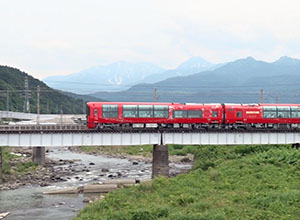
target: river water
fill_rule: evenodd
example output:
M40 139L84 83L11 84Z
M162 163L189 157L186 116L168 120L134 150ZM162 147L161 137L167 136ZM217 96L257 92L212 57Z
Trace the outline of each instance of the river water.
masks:
M58 148L60 149L55 149L46 155L46 157L56 160L78 160L72 167L78 170L74 176L68 177L67 181L53 184L47 187L25 187L14 190L0 191L0 213L5 212L10 212L10 215L5 218L5 220L50 220L71 219L77 216L79 211L87 204L83 202L84 198L84 194L72 195L44 195L43 192L55 189L67 187L76 187L81 186L87 183L97 183L102 182L106 179L115 178L126 178L147 179L151 179L151 171L152 167L151 163L143 162L138 162L138 164L134 164L130 161L126 159L112 158L101 156L90 155L71 152L69 150ZM179 172L179 170L191 169L191 165L176 164L170 163L171 172ZM68 165L64 165L59 167L62 169L68 169ZM109 172L102 172L103 167L109 170Z

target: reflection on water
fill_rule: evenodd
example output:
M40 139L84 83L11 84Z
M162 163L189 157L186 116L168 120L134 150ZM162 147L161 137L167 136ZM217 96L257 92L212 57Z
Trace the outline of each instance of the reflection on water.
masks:
M0 212L5 212L9 211L10 215L4 219L11 220L15 220L24 219L29 220L45 219L49 220L66 219L71 219L76 216L76 212L72 210L84 208L84 204L82 203L83 195L43 195L42 192L46 189L39 187L35 187L31 188L23 188L15 190L7 191L0 191Z

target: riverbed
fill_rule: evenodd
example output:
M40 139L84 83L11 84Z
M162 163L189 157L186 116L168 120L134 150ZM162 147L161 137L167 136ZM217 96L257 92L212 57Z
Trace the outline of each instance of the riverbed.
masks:
M10 215L5 218L5 220L39 220L37 219L46 220L70 219L74 218L82 208L87 204L83 202L85 195L81 194L75 195L46 195L42 193L54 189L69 187L78 187L88 183L100 183L107 179L125 178L150 179L151 175L152 164L148 162L142 161L137 162L126 159L114 158L98 155L97 156L73 152L70 151L66 148L52 148L45 156L54 160L75 160L76 162L71 165L62 165L55 168L66 170L73 170L74 176L62 177L68 181L54 183L47 187L25 187L12 190L0 191L0 213L5 212L10 212ZM178 164L170 163L170 173L178 173L190 169L192 165L190 164Z

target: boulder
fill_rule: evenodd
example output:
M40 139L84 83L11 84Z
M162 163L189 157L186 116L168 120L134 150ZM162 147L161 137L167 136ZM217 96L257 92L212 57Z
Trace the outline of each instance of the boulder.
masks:
M4 212L6 213L0 213L0 219L2 219L9 215L11 213L7 212Z

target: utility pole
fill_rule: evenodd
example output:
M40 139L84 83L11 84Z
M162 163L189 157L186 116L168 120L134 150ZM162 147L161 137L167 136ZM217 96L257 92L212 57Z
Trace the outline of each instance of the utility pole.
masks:
M154 102L158 101L157 100L157 88L154 88Z
M47 101L47 108L46 106L47 110L47 114L50 114L49 109L49 103Z
M3 172L2 168L3 164L2 159L2 153L3 155L2 150L2 146L0 146L0 185L3 181L2 172Z
M9 93L7 90L6 97L6 111L9 111Z
M63 115L62 104L60 107L60 124L63 124Z
M260 89L260 103L263 103L264 102L264 98L263 95L264 97L263 90L263 89Z
M40 87L38 84L37 89L37 125L39 125L40 113Z
M24 112L25 112L29 113L30 111L29 99L30 95L29 87L28 76L25 76L25 83L24 98L25 98L24 101Z
M278 105L279 99L278 93L277 92L276 97L276 102Z
M83 114L86 114L86 111L85 102L82 98L82 102L83 106L82 104L82 110Z

